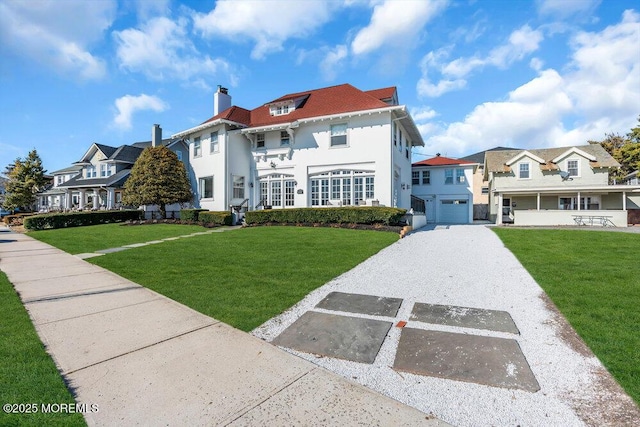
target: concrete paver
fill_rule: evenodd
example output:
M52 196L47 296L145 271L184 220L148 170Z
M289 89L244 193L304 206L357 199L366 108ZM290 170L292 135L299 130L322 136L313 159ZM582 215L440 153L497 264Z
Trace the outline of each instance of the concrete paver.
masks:
M116 275L21 234L5 233L7 243L0 243L0 266L19 293L36 326L37 331L75 393L78 404L97 404L100 411L84 414L89 425L242 425L287 425L289 419L298 424L310 425L324 419L326 425L398 425L398 419L409 425L441 426L446 424L415 409L367 389L250 335L242 332ZM15 254L22 251L31 261L27 264Z
M392 325L391 322L315 312L309 311L296 320L292 325L273 341L273 344L304 352L364 363L373 363L388 332Z
M519 332L510 314L505 311L483 309L445 305L440 305L421 303L416 303L411 314L411 320L442 325L455 326L519 334Z
M340 311L378 316L395 317L402 302L402 299L398 298L381 297L369 295L354 294L338 292L331 292L321 301L315 307L335 311Z
M540 387L525 358L516 340L482 336L407 328L403 328L393 369L419 374L489 385L494 387L517 388L532 392L538 391Z

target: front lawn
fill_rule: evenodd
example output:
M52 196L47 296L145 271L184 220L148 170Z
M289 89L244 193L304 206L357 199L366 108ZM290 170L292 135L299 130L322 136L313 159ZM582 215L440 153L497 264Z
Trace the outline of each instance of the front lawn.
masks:
M88 253L103 249L119 247L124 245L144 242L205 231L206 229L198 225L187 225L165 224L139 225L132 226L114 223L110 224L36 231L29 231L28 235L72 254Z
M82 414L78 413L67 414L63 413L43 413L42 405L67 403L75 405L75 399L67 388L52 359L46 352L25 309L13 287L4 273L0 272L0 311L3 317L0 326L0 401L3 405L10 404L28 404L28 408L33 413L12 413L0 412L0 425L65 426L81 426L86 425ZM24 407L13 407L18 410L28 409Z
M545 291L574 328L609 371L636 402L640 402L640 319L640 234L576 230L537 230L494 228L496 233Z
M252 227L220 233L212 233L128 250L90 259L94 263L201 312L245 331L249 331L292 306L313 290L353 267L397 240L398 234L389 232L332 228L282 227ZM104 241L113 237L114 228L110 225L62 229L29 234L40 239L47 234L47 242L64 249L71 239L66 233L73 234L75 251L85 252L101 243L101 248L116 246L115 242L105 246ZM158 225L115 228L130 231L145 229L152 233ZM188 226L174 225L177 234L188 234ZM158 236L147 235L141 241L152 240Z

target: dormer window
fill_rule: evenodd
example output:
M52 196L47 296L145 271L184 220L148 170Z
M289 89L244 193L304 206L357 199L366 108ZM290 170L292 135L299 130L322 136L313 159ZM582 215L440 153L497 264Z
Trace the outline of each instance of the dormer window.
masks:
M287 101L289 102L276 104L270 106L270 113L273 117L274 116L286 115L295 110L295 103L292 101Z
M567 171L569 174L569 176L576 177L580 176L579 175L579 161L576 159L570 159L572 160L567 160Z

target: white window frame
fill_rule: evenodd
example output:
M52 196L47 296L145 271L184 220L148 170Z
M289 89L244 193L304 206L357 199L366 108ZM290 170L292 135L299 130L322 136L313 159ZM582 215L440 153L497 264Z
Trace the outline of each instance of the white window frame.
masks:
M265 133L257 133L256 136L256 148L258 149L262 149L266 147L266 144Z
M572 159L567 159L566 164L566 170L569 174L569 176L574 177L580 177L580 160L575 158L570 158ZM570 162L575 162L576 165L575 168L571 168L570 166ZM575 170L575 173L572 173L572 169L576 169Z
M264 200L264 204L280 208L285 207L295 207L295 188L297 184L293 175L283 174L276 174L278 173L264 176L258 178L258 184L260 201Z
M202 156L201 138L200 137L196 137L194 138L193 147L193 154L194 158L197 158Z
M531 179L531 162L522 162L518 163L518 179L522 179L523 180L527 179ZM523 171L524 173L523 166L526 166L526 174L528 176L523 177Z
M232 178L232 198L237 199L245 199L245 176L233 175Z
M418 171L414 170L413 172L412 170L412 186L420 185L420 171Z
M464 169L460 168L457 168L455 172L455 180L456 184L461 185L462 185L466 184L466 180L465 173Z
M422 185L430 185L430 170L425 170L423 171L422 172L422 182L421 180Z
M95 164L90 166L87 166L85 170L85 178L89 179L92 178L96 178L97 176L97 172Z
M312 206L324 206L329 205L330 200L338 200L341 206L357 206L361 200L375 199L375 172L371 171L351 170L339 170L310 176L310 197Z
M290 137L289 133L285 130L281 130L280 133L280 146L284 146L286 147L290 146Z
M347 123L341 123L337 124L330 125L330 147L335 148L348 147L348 127Z
M198 180L198 190L201 201L202 199L207 200L213 200L215 195L214 190L214 176L208 176L204 177L200 177ZM205 188L207 179L211 181L211 196L209 197L205 197Z
M446 168L444 171L444 178L445 176L444 183L446 185L450 185L454 184L454 169L450 168Z
M215 153L219 152L219 133L220 132L216 131L210 133L210 153Z

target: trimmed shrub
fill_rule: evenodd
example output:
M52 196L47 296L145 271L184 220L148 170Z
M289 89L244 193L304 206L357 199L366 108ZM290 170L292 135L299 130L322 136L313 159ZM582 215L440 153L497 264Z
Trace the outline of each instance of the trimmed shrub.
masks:
M37 230L84 226L109 223L121 222L129 220L139 220L143 216L144 212L136 210L124 210L122 211L91 211L68 213L61 213L38 215L32 216L25 218L24 225L27 230Z
M250 225L255 225L271 223L308 224L374 224L395 225L399 224L406 210L402 209L386 207L340 207L338 208L307 208L285 209L270 209L255 211L250 211L245 214L245 222Z
M180 212L180 218L182 221L193 222L198 222L199 220L199 213L201 212L205 212L208 210L204 209L181 209Z
M233 220L231 212L225 211L205 211L199 213L199 218L198 222L204 225L232 225L232 220Z

